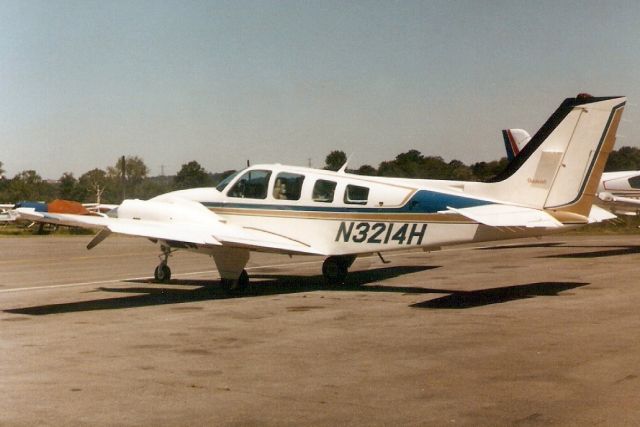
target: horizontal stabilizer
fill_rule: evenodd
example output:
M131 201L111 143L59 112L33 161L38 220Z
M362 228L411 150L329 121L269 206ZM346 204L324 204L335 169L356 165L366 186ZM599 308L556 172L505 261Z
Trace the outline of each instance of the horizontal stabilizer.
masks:
M482 224L494 227L538 227L555 228L560 227L563 225L552 216L545 212L540 210L525 207L497 204L492 204L473 207L456 209L449 207L449 210L464 216Z
M593 205L591 208L588 220L589 223L596 223L617 218L618 217L611 212L596 205Z

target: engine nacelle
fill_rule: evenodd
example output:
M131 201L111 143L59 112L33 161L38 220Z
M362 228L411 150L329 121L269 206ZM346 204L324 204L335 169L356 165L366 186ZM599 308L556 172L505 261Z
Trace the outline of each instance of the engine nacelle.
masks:
M138 220L153 221L165 223L178 222L185 222L196 223L203 225L210 223L218 223L219 219L217 215L209 210L200 203L184 199L177 199L169 201L147 201L135 199L131 200L125 200L117 209L115 213L118 218Z

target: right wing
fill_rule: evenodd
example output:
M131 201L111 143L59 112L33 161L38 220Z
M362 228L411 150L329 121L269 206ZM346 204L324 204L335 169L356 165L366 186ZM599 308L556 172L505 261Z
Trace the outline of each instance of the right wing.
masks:
M640 199L633 198L616 196L611 193L607 192L598 192L598 198L606 204L611 206L611 209L615 212L619 213L623 213L626 215L636 215L639 210L640 212Z

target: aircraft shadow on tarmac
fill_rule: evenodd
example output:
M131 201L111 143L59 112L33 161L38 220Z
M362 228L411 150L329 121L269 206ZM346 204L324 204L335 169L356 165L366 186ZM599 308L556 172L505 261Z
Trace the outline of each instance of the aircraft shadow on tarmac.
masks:
M470 291L448 291L448 295L411 305L412 307L434 309L465 309L494 304L503 303L516 300L531 298L538 296L558 296L559 293L567 290L588 285L590 283L576 282L539 282L533 283L500 287Z
M172 280L166 285L154 283L150 280L132 280L127 282L148 285L127 288L117 287L110 288L104 287L97 288L96 291L129 294L137 294L113 298L108 298L57 304L52 304L3 310L7 313L33 315L41 315L88 311L117 309L192 302L227 298L231 298L220 288L218 280L196 280L182 279ZM429 293L434 291L418 287L385 286L381 285L367 285L375 282L407 274L438 268L441 266L394 266L350 272L344 285L328 286L321 275L307 277L299 276L251 274L252 283L248 292L235 297L238 298L317 291L321 290L338 291L352 291L414 293ZM189 288L181 289L175 286L189 286Z
M583 252L547 255L541 256L538 258L595 258L636 254L640 253L640 245L625 245L623 246L607 246L607 248L589 252ZM601 247L595 246L562 246L562 248L587 249L598 249Z
M253 282L248 292L235 298L243 298L281 294L320 291L363 292L391 292L407 294L448 294L442 297L415 304L411 307L438 309L469 308L544 295L556 295L562 291L589 284L583 283L546 282L470 291L381 285L372 284L375 282L407 274L438 268L439 266L412 267L404 266L398 266L351 272L344 285L327 286L322 276L303 277L299 276L251 274ZM149 285L123 288L117 287L110 288L100 287L95 291L128 294L136 294L111 298L106 298L66 303L44 305L3 310L7 313L29 315L43 315L102 310L108 310L183 303L229 298L220 288L218 280L184 280L180 279L169 282L170 287L143 280L128 282ZM175 285L189 287L181 289Z
M475 250L481 250L485 251L498 250L521 249L528 248L542 248L555 247L559 246L564 245L564 242L532 242L534 243L512 244L507 244L494 246L490 246L475 248Z

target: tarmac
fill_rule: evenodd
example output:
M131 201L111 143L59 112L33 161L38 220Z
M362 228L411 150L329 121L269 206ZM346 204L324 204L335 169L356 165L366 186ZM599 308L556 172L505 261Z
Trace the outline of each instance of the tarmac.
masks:
M387 255L388 265L375 256L356 260L344 286L325 287L320 273L322 258L253 254L248 270L252 283L248 295L227 298L218 287L218 276L211 258L182 251L169 259L174 274L170 285L151 283L159 250L145 239L111 237L90 252L84 249L91 236L0 238L0 426L65 425L220 425L241 426L264 425L518 425L640 425L640 284L637 267L640 256L640 235L594 236L560 235L552 237L452 248L430 253L408 252Z

